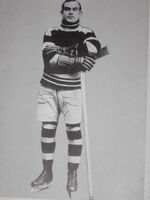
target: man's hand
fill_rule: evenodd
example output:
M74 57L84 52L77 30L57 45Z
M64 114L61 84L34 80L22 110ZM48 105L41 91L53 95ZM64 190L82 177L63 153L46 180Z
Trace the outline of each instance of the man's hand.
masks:
M86 56L84 57L76 57L75 59L75 63L79 64L81 68L81 71L87 71L85 70L90 71L92 69L95 63L95 59L91 58L93 57Z
M60 48L62 49L62 55L67 55L72 57L73 56L79 56L78 49L78 43L76 43L70 46Z
M58 57L57 64L60 66L65 67L69 67L67 68L71 70L68 70L72 72L83 71L90 71L93 67L95 63L95 59L94 59L91 57L86 56L84 57L70 57L65 55L61 55Z
M77 49L78 45L76 42L76 44L66 47L61 47L57 45L48 45L44 47L43 52L43 58L46 60L48 60L48 63L53 57L53 56L57 54L58 55L62 55L71 57L76 56L78 56L78 52Z

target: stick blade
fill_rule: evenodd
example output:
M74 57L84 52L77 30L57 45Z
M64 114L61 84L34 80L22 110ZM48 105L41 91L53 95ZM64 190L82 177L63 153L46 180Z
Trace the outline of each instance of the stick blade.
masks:
M109 51L107 46L104 46L101 50L100 54L97 56L97 59L103 57L107 55L109 55Z

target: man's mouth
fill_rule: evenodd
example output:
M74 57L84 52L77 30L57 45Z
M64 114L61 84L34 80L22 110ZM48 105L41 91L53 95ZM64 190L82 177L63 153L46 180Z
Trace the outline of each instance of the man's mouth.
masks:
M68 16L69 20L70 19L74 18L74 16Z

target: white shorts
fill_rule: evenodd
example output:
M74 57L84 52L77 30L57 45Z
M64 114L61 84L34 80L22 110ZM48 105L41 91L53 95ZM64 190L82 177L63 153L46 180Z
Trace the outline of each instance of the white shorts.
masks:
M67 124L72 124L81 123L82 113L82 104L81 93L81 89L65 90L61 89L47 88L43 86L40 86L40 88L37 99L37 105L38 103L37 111L37 115L36 117L38 121L50 121L57 122L60 114L62 112L64 116L65 122Z

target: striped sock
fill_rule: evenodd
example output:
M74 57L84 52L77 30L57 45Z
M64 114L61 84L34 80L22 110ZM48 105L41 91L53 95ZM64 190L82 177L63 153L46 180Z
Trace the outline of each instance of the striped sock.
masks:
M73 171L77 169L79 166L80 160L82 149L82 137L81 133L80 124L68 124L66 125L67 129L68 143L68 169L69 171Z
M52 171L52 167L54 154L56 144L55 139L56 130L57 124L56 122L44 122L42 123L41 140L42 157L43 161L43 167L48 173L48 171Z

